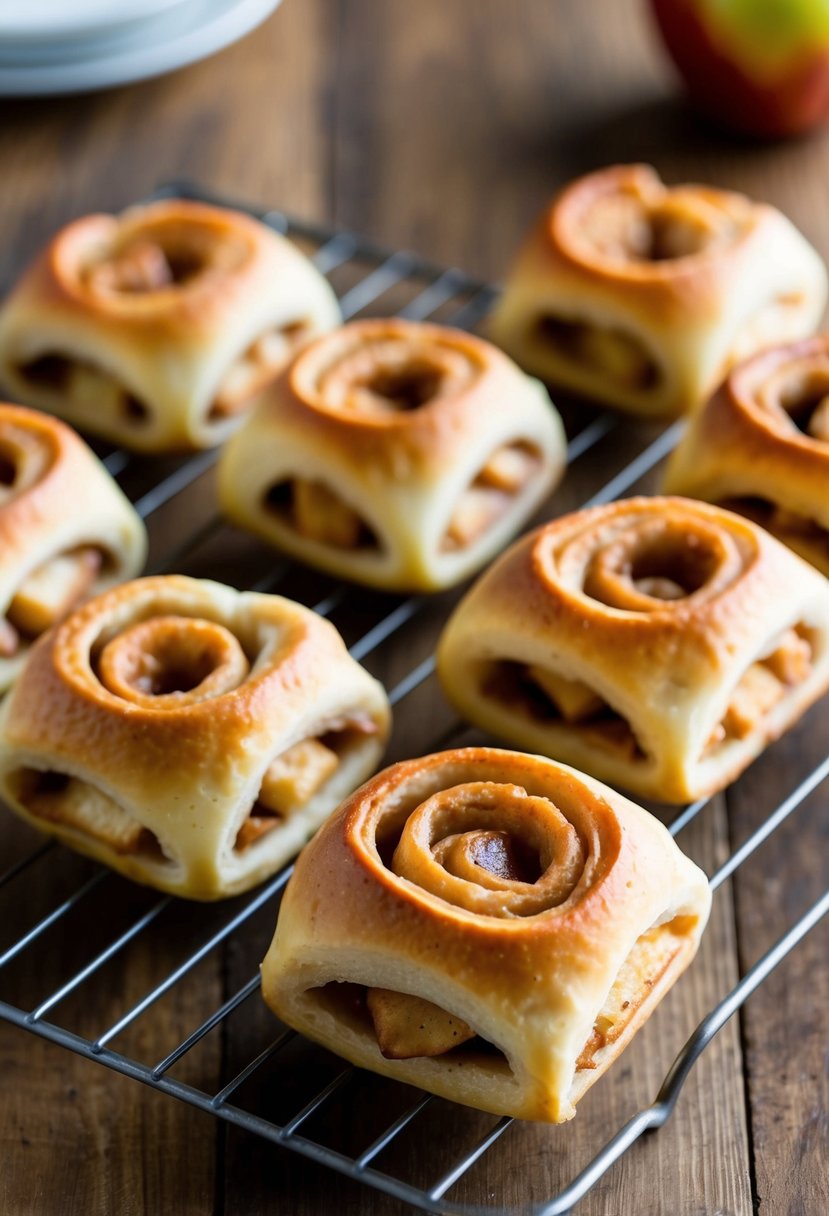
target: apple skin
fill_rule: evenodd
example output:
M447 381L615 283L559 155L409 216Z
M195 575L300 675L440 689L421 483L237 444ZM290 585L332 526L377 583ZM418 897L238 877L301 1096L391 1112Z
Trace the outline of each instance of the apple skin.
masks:
M705 20L704 5L697 0L651 0L651 7L664 42L682 77L694 104L716 122L739 132L764 137L781 137L800 133L829 119L829 42L822 39L811 46L803 46L772 80L767 73L750 74L744 63L737 62L720 40L714 37Z

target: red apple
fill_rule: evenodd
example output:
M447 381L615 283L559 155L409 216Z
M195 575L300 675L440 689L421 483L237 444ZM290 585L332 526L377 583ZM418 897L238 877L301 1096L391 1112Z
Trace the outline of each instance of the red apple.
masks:
M653 12L665 43L686 84L692 101L715 121L739 131L764 136L783 136L803 131L829 118L829 0L650 0Z

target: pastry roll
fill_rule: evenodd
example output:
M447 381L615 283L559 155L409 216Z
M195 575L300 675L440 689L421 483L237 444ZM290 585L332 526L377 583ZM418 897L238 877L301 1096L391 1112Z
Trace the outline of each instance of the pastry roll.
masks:
M646 416L674 415L692 409L709 394L734 362L770 344L805 337L817 326L826 300L826 271L818 254L780 211L741 195L694 184L667 188L649 166L607 167L564 188L529 235L491 320L490 336L531 373L614 407Z
M14 690L0 711L0 793L11 808L34 826L133 879L179 895L206 900L237 894L265 878L294 854L340 800L376 768L389 728L389 707L381 686L350 658L335 627L312 612L281 597L239 592L216 583L169 575L125 584L83 606L34 648Z
M495 735L584 768L604 780L667 802L681 802L711 793L733 780L766 745L789 727L829 687L829 582L756 525L718 507L679 498L639 498L585 510L559 519L518 542L473 587L446 625L438 650L438 673L448 698L464 716Z
M9 687L22 665L32 641L69 613L80 601L140 572L146 556L146 533L142 521L110 475L81 439L68 427L58 421L24 408L0 403L0 694Z
M705 875L679 849L664 826L645 811L590 777L541 757L485 748L464 748L398 764L384 771L346 801L301 856L286 891L273 941L262 966L262 996L283 1021L355 1063L481 1110L559 1123L573 1117L575 1104L610 1065L694 956L712 899Z
M703 409L693 417L667 468L665 490L714 502L752 518L821 571L829 576L829 336L824 335L796 344L767 351L737 367Z
M62 416L78 427L138 451L158 452L211 446L227 438L256 392L281 369L300 343L339 323L339 309L328 283L288 241L249 216L195 202L168 200L129 209L119 217L91 214L64 227L22 277L0 313L0 379L14 398Z
M223 453L219 473L220 500L229 518L290 554L339 576L383 588L399 590L432 590L455 583L479 568L511 538L558 482L566 457L562 424L544 389L487 342L459 331L399 319L354 322L308 346L270 389L260 407Z

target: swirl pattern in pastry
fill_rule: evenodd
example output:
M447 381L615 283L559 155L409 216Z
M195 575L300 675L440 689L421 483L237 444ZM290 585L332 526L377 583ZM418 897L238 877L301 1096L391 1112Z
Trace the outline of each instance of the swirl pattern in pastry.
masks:
M139 451L159 452L206 447L223 441L238 423L256 393L277 374L301 343L339 323L339 307L327 282L289 241L247 215L175 198L129 209L122 216L93 215L77 220L58 233L17 284L0 313L0 379L14 398L62 416L76 426Z
M438 648L438 670L446 695L466 717L495 735L574 764L642 795L676 803L710 793L734 778L768 743L789 727L829 686L829 582L751 522L719 508L679 498L639 498L590 509L557 520L518 542L476 583L450 619Z
M606 404L643 415L672 415L691 410L708 395L733 363L772 343L806 337L818 324L826 299L826 271L817 253L780 211L737 194L694 184L667 188L649 166L633 165L602 169L571 184L556 198L528 236L490 323L490 336L530 372Z
M703 408L691 418L687 430L669 463L665 479L666 492L693 496L735 510L758 523L825 574L829 576L829 335L820 335L811 339L765 352L737 366Z
M546 759L489 748L468 748L404 762L385 770L346 801L300 858L284 897L276 932L262 968L263 997L283 1020L353 1062L461 1102L500 1114L559 1122L573 1116L576 1101L609 1066L694 955L709 912L710 892L704 874L682 854L665 828L646 812L591 778Z
M66 425L26 408L0 404L0 694L7 689L18 673L32 642L84 599L138 573L144 562L147 542L143 523L112 478L82 440Z
M131 582L85 605L35 648L15 690L0 712L0 792L11 807L30 823L134 879L190 898L213 899L241 892L274 871L300 847L335 805L377 766L389 730L389 707L382 687L351 659L334 627L310 611L281 597L239 592L215 583L168 575Z
M308 346L266 393L258 410L223 452L219 472L220 499L229 518L290 554L342 577L395 590L432 590L452 584L479 568L507 543L560 479L566 457L562 425L544 390L490 344L459 331L399 319L354 322Z

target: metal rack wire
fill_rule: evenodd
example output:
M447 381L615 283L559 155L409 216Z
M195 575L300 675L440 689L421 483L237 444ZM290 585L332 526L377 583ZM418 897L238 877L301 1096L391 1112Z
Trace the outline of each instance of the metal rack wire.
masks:
M5 985L8 968L106 883L109 873L101 868L0 952L0 1018L87 1057L428 1212L466 1214L520 1209L453 1202L447 1195L506 1131L513 1120L501 1118L424 1188L378 1166L377 1159L427 1115L438 1099L410 1093L400 1112L356 1154L335 1149L308 1133L315 1115L335 1102L357 1070L344 1066L297 1109L278 1122L233 1100L251 1079L277 1067L297 1035L285 1029L217 1091L211 1093L172 1076L172 1069L219 1027L232 1032L233 1018L259 989L255 973L156 1063L145 1063L110 1046L221 946L239 934L261 908L274 909L293 867L288 867L255 893L235 902L233 911L179 963L93 1039L53 1020L56 1007L99 977L104 968L157 922L174 901L168 896L157 898L97 953L32 1008L23 1008ZM340 297L346 319L406 287L408 299L393 311L413 319L433 318L471 329L484 317L494 298L494 289L455 270L434 266L411 254L386 252L349 233L335 232L290 220L280 212L245 209L310 248L316 265L330 277L345 269L359 272ZM828 890L708 1013L682 1048L653 1102L632 1116L558 1193L526 1209L536 1216L558 1216L569 1211L647 1130L661 1127L672 1114L685 1079L711 1040L770 973L829 910ZM780 826L829 775L829 758L813 770L710 877L715 892ZM176 464L134 498L139 513L147 520L195 484L217 459L213 451ZM636 485L674 446L681 430L678 423L664 430L587 500L590 505L611 501ZM422 596L382 602L378 619L351 644L351 654L362 662L421 613L428 601ZM158 571L174 568L224 526L213 513L153 566ZM617 427L616 417L600 413L569 440L570 463L585 456ZM388 690L393 706L402 702L434 674L434 658L427 654ZM54 843L42 844L0 876L0 891L24 880L27 872L60 851ZM119 449L105 455L106 466L122 482L145 463ZM313 606L324 616L336 612L349 597L349 589L331 582ZM279 561L253 587L272 590L291 574L291 564ZM700 800L679 813L669 828L674 836L702 812L709 800ZM178 183L159 192L228 203L192 185ZM445 746L446 734L432 743Z

